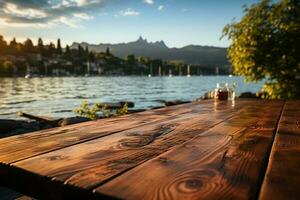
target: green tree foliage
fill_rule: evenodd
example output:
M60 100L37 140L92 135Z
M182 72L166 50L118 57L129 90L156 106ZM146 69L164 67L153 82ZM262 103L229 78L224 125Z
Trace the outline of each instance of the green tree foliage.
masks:
M129 64L135 64L136 60L135 61L135 56L133 55L128 55L126 58L126 62Z
M61 42L59 38L57 41L57 49L56 49L58 54L61 54L62 52Z
M228 50L228 55L236 74L245 76L247 81L257 81L265 79L266 81L262 89L264 93L263 97L268 98L300 98L300 7L299 0L281 0L277 1L263 0L260 3L254 4L250 7L245 7L243 18L238 22L234 22L224 27L223 36L227 36L231 40L231 44Z
M71 53L69 45L66 45L65 56L66 59L70 60L71 58Z
M43 56L45 54L45 50L43 42L44 41L40 38L39 37L37 46L38 52L40 52Z
M43 50L44 48L43 40L40 38L38 39L38 43L37 47L39 50Z
M108 46L106 49L106 54L107 56L111 55L110 52L110 48Z
M74 111L75 113L80 115L81 116L86 117L92 120L94 120L98 119L98 113L101 111L104 117L109 117L110 115L109 111L105 108L108 106L104 105L98 104L97 103L91 106L89 104L87 101L83 101L80 107L75 109Z
M88 55L89 53L89 47L87 45L85 48L85 54Z
M95 53L93 52L89 52L88 56L88 60L91 62L95 61Z
M3 37L3 36L0 35L0 53L5 53L6 47L7 49L7 44Z
M14 71L14 66L12 62L10 61L4 61L2 64L2 66L0 70L3 74L9 75L13 73Z
M116 114L117 116L124 115L128 113L128 105L126 102L123 107L119 109L116 110Z
M85 117L86 117L92 120L95 120L99 118L99 113L102 113L102 116L105 117L117 116L124 115L128 113L128 107L127 103L121 108L120 109L116 109L116 110L114 113L112 110L108 109L106 104L96 103L92 105L88 105L90 104L86 101L83 101L80 107L75 109L74 112L79 115Z
M83 54L83 49L81 45L78 45L78 55L80 58Z
M47 55L48 57L52 57L55 53L56 51L55 46L51 41L47 48Z
M41 75L81 75L86 72L87 62L90 62L91 70L91 74L114 75L145 75L150 73L154 76L158 74L159 68L162 74L168 74L170 69L172 70L172 74L178 75L180 71L176 68L177 64L170 62L164 62L160 59L154 59L139 57L136 59L135 55L130 55L125 59L120 58L112 54L108 47L105 52L96 52L80 45L71 47L67 45L64 51L61 47L60 40L57 40L57 47L51 41L50 44L45 44L41 38L39 38L35 46L30 39L27 39L25 43L17 42L15 38L8 44L0 34L0 76L24 76L27 72L27 68L30 68L32 73L35 73ZM4 69L3 64L6 61L10 61L13 65L13 70L8 70ZM205 70L205 67L201 66L201 70L209 72L209 70ZM184 65L180 68L183 73ZM197 74L194 70L192 73Z
M6 47L7 45L6 41L5 41L3 36L1 34L0 36L0 47Z
M16 40L16 38L13 38L9 45L9 50L11 54L15 54L19 53L20 49L20 47Z
M27 53L34 53L35 49L32 41L30 41L32 40L28 38L24 43L24 51Z

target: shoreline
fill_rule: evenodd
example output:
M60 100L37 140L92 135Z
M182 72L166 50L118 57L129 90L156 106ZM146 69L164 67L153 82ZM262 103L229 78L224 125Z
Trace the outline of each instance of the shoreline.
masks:
M132 74L122 75L123 74L117 75L92 75L92 74L88 76L82 75L68 75L70 76L64 75L59 76L55 75L38 75L33 77L27 78L26 79L45 78L84 78L103 77L108 77L106 78L113 77L137 77L156 78L161 78L166 77L170 78L179 77L184 77L188 78L193 77L214 76L227 77L239 77L239 76L231 74L210 74L192 75L194 74L188 75L172 75L171 77L168 75L160 75L162 76L156 75L151 75L151 77L145 74L141 75L136 74ZM25 80L25 75L18 75L14 76L0 76L0 78L24 78Z
M2 138L25 133L43 130L51 128L66 126L83 122L92 121L92 120L86 117L79 116L59 118L55 119L27 114L28 113L23 113L23 117L26 116L33 119L29 120L9 119L0 119L0 138ZM212 91L208 91L203 95L193 101L183 101L179 100L169 101L160 100L165 106L159 106L148 109L129 109L126 115L129 114L147 111L172 106L183 104L210 99L213 99L213 96L211 95ZM253 93L249 92L245 92L240 95L236 98L259 98ZM97 119L98 121L107 117L102 116ZM117 115L113 115L107 118L119 117Z
M54 119L49 118L45 117L37 116L25 113L22 113L22 117L27 117L27 120L21 119L23 120L15 119L0 119L0 138L2 138L20 134L43 130L51 128L66 126L83 122L92 121L92 120L86 117L79 116ZM191 101L181 101L177 100L173 101L165 101L161 100L166 106L160 106L149 109L131 109L125 114L130 114L140 112L172 106L188 103L191 103ZM96 120L100 120L106 118L102 116ZM118 117L113 115L108 118ZM129 102L132 103L134 102Z

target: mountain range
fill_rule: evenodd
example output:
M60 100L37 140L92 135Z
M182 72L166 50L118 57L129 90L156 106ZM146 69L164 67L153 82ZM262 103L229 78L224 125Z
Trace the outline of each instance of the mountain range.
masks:
M126 43L112 44L106 43L108 44L99 43L101 44L90 44L85 42L79 43L73 43L70 48L77 48L79 44L85 48L87 46L91 50L98 52L105 52L108 47L111 53L119 57L125 58L128 55L133 54L137 57L140 56L144 57L148 57L152 59L159 59L171 61L182 61L188 64L193 64L211 66L223 66L230 65L226 56L226 48L210 46L191 45L185 46L181 48L170 48L162 41L152 42L148 42L145 38L140 37L135 41Z

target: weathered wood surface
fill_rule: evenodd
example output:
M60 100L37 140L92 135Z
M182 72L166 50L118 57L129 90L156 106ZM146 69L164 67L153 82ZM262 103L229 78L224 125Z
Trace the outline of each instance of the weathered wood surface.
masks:
M158 122L154 124L150 124L120 132L101 138L93 140L38 156L12 164L27 171L33 171L42 176L53 178L57 181L64 182L70 185L74 185L81 188L93 189L98 185L131 168L166 151L175 145L180 144L192 138L219 123L231 117L235 113L247 108L247 102L243 102L238 106L232 107L231 103L225 102L221 102L211 109L209 113L199 113L196 115L182 115L167 121ZM254 102L258 105L261 104Z
M27 118L32 120L46 122L44 123L51 124L57 124L59 120L60 122L61 118L59 119L55 119L47 117L39 116L34 115L22 112L17 112L17 116Z
M77 145L83 146L80 150L71 147L62 149L61 158L56 151L50 152L53 156L46 154L40 155L49 163L47 164L40 160L34 158L41 158L38 156L13 164L19 167L24 164L23 169L28 171L37 169L36 173L40 176L30 176L28 181L32 184L26 184L26 172L23 178L24 172L14 168L10 168L8 174L12 177L17 177L22 176L23 183L18 182L15 188L23 184L22 190L28 186L33 190L37 190L42 191L41 184L33 178L39 178L43 176L60 180L60 182L65 181L69 184L79 185L83 183L87 180L92 180L84 187L89 188L94 185L95 186L121 172L135 166L144 160L149 159L158 154L169 149L173 145L177 144L193 137L193 132L189 134L182 131L183 138L171 135L169 139L170 143L158 134L170 131L175 127L173 123L181 120L188 121L196 116L200 123L195 125L200 133L216 123L220 120L224 120L230 117L231 112L237 112L245 107L250 103L260 104L252 101L246 101L240 102L237 106L233 107L230 103L226 102L214 103L210 101L206 101L203 103L197 103L186 105L172 107L172 110L166 109L161 109L154 111L162 119L149 123L147 127L143 126L139 129L117 133L105 137L104 141L101 138ZM144 149L145 154L138 148L135 149L133 145L138 145L139 141L143 142L144 139L154 138L154 140L158 138L163 141L160 150L158 145L156 152L152 150L150 145L140 145L141 147L146 146ZM146 119L157 117L150 114L144 113L135 115L135 119L141 119L144 115ZM56 138L64 140L68 131L66 131L63 136ZM42 134L32 137L40 141L40 135L45 136ZM96 125L87 122L89 128ZM65 154L69 150L70 158ZM46 145L49 138L46 134ZM181 125L181 130L184 130L185 126ZM116 124L112 124L111 128L114 128ZM15 145L10 145L10 148L14 148ZM18 155L21 150L19 150L15 153ZM107 168L103 173L102 168ZM10 156L14 157L14 151ZM18 143L16 138L13 142ZM57 141L50 140L56 144ZM127 152L122 150L128 148ZM27 143L21 140L22 144ZM98 129L102 127L98 124ZM56 166L51 166L54 162ZM166 126L168 122L170 127ZM79 132L81 126L78 126ZM25 168L28 164L29 168ZM132 164L131 160L135 161ZM140 131L141 136L138 135ZM142 155L141 159L138 158ZM143 137L144 133L146 137Z
M212 102L207 101L199 103L194 103L186 105L180 105L167 108L148 111L141 113L131 114L121 117L88 122L47 130L38 131L34 133L23 134L1 139L0 146L0 163L10 163L25 159L30 157L55 150L93 139L101 137L124 130L150 123L155 123L161 121L166 121L180 117L184 118L187 115L191 116L196 115L199 113L206 113L211 111L214 106Z
M264 200L272 199L273 200L283 200L287 199L292 200L300 199L300 101L288 101L285 106L279 123L278 129L273 146L268 167L264 181L261 191L259 199Z
M241 114L215 126L192 140L185 143L135 168L107 183L97 188L95 191L101 194L105 194L127 199L237 199L254 199L258 193L263 175L261 171L266 165L266 161L272 144L274 131L282 108L282 102L270 104L267 103L259 106L254 106Z
M198 102L133 114L116 118L83 123L54 129L0 139L0 182L24 194L43 199L108 199L112 198L131 199L282 199L300 199L300 195L297 190L299 183L299 150L298 146L300 101L273 101L244 99L236 101L234 106L229 102L218 102L208 101ZM281 166L282 161L287 164Z

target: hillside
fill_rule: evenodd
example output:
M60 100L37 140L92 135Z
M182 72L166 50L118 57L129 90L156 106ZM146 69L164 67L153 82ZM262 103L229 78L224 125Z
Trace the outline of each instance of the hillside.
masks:
M139 39L133 42L126 43L112 44L90 44L83 42L79 44L84 47L88 46L90 50L93 50L97 52L105 52L106 48L110 48L110 51L115 55L123 58L130 54L133 54L137 56L148 57L154 59L161 59L170 61L173 60L180 60L186 62L184 63L193 64L206 65L223 66L228 65L228 61L226 57L226 48L217 47L209 46L189 45L181 48L170 48L162 41L153 42L149 42L141 37ZM79 43L73 43L71 48L77 48Z

